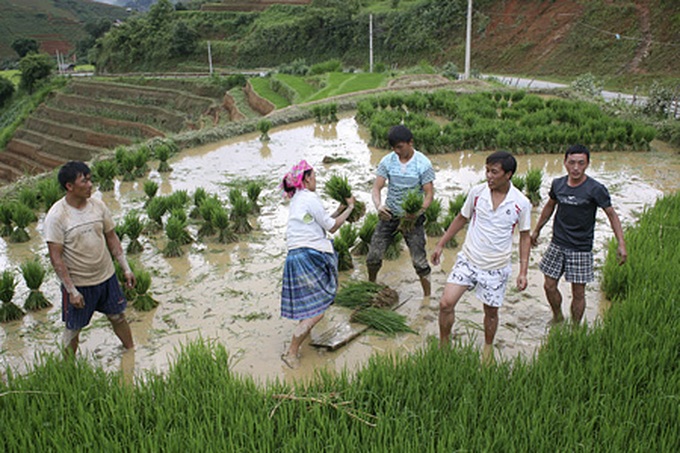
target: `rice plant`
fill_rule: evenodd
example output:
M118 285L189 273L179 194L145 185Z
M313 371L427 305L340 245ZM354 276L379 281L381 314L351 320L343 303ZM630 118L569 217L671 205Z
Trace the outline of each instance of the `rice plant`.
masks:
M336 174L333 174L326 183L324 188L325 192L329 197L338 202L343 206L346 206L348 198L352 197L352 190L347 178ZM366 207L365 203L355 199L355 203L354 208L348 218L347 221L351 223L357 222L366 212Z
M400 220L399 227L400 231L409 232L414 228L418 217L418 213L422 210L423 204L423 194L418 190L412 190L407 192L401 204L404 213Z
M135 155L127 150L121 148L121 151L116 156L118 163L119 172L121 172L123 177L123 181L129 182L135 180L135 174L136 162Z
M379 307L388 307L396 305L399 299L398 293L384 285L379 284L367 281L350 281L343 284L336 294L335 303L336 305L354 309L372 306Z
M154 148L155 157L159 160L158 172L162 173L166 172L170 172L173 170L167 162L170 156L171 152L170 148L167 144L163 143Z
M0 276L0 301L2 301L2 306L0 306L0 322L7 322L19 319L24 316L24 312L19 307L12 303L12 299L14 296L16 286L16 282L13 273L9 270L5 270Z
M526 174L525 178L527 195L533 206L537 206L541 200L540 190L542 182L543 177L543 173L541 169L535 168L537 169L529 169Z
M186 190L175 190L171 195L167 196L167 208L171 211L177 209L184 209L187 204L189 203L190 199L188 194Z
M183 238L186 224L176 217L169 217L165 227L165 231L168 238L168 241L162 255L166 257L178 257L183 255L183 251L181 247L181 242Z
M18 197L18 201L23 204L27 206L32 210L35 210L39 208L39 196L37 190L32 187L23 187L19 192Z
M163 216L167 211L167 201L166 197L156 196L150 200L146 207L146 211L149 218L154 222L155 226L159 229L163 229Z
M405 333L418 333L409 327L406 321L406 316L399 314L392 310L388 309L373 307L367 307L353 312L349 321L366 325L374 329L388 334Z
M99 184L99 190L103 192L113 190L115 186L114 179L118 171L115 161L111 160L101 160L92 165L92 172L94 181Z
M150 149L146 146L141 146L133 155L134 164L134 168L133 173L135 178L140 178L144 176L149 170L147 163L149 159L150 153Z
M139 311L149 311L157 307L160 304L148 294L151 284L151 276L150 272L144 269L135 271L136 283L135 288L136 296L132 304L135 309Z
M31 260L23 263L20 267L23 277L30 292L24 304L24 308L31 311L34 311L53 306L39 289L43 282L46 272L44 268L38 260Z
M344 271L349 270L354 267L350 250L354 245L358 236L356 228L350 224L344 224L340 229L337 236L334 238L333 245L338 255L338 271Z
M193 198L194 206L191 211L189 217L193 219L196 219L201 217L200 211L200 207L202 203L207 197L207 193L204 188L200 187L194 191Z
M158 191L159 187L158 183L152 180L146 180L143 185L143 189L146 195L147 195L147 199L145 203L145 207L149 203L151 199L155 197Z
M266 119L261 119L257 124L257 130L261 133L260 140L264 142L266 142L270 140L268 133L272 126L272 122L270 120Z
M144 229L144 223L141 221L138 213L134 211L131 211L126 214L122 228L126 235L129 237L130 241L127 247L127 254L136 254L143 251L143 247L139 240L139 238Z
M525 182L526 184L525 178L524 176L516 174L514 174L511 179L512 185L516 188L521 192L523 192L525 188Z
M136 296L136 292L134 288L128 287L126 283L125 273L123 269L120 265L117 260L114 260L114 265L115 273L116 277L119 282L125 298L129 302L133 302ZM136 263L132 260L127 260L131 271L136 277L138 271Z
M263 187L261 182L255 181L250 181L246 186L246 191L248 199L250 203L251 209L251 214L259 214L260 210L260 207L257 202Z
M458 214L459 214L466 200L467 196L465 193L459 193L453 200L449 200L449 206L447 214L443 222L443 227L446 231L450 225ZM445 245L446 248L454 248L458 247L458 241L454 235Z
M444 232L441 224L439 221L439 217L442 211L441 201L435 198L425 211L424 213L425 217L425 221L424 228L427 236L434 237L441 236Z
M16 226L10 236L10 241L16 243L21 243L29 241L30 239L29 235L26 229L31 222L35 220L35 213L27 206L20 203L15 203L13 206L13 211L12 218Z
M207 237L215 234L215 226L213 222L214 213L219 210L223 209L222 204L216 196L211 196L204 199L199 208L200 216L203 220L203 222L198 232L198 237Z
M401 255L402 249L403 235L401 232L397 232L392 238L392 242L387 247L384 255L384 259L389 260L397 260Z
M14 209L13 207L14 203L10 202L5 202L0 204L0 221L2 224L2 229L0 233L2 237L8 237L12 234L13 228L13 217Z
M38 182L37 187L40 199L42 203L45 213L49 210L53 204L63 196L65 192L59 183L56 178L47 178Z
M219 233L218 242L223 243L232 243L238 241L238 237L234 231L229 220L229 215L223 207L220 206L215 208L212 212L211 222L218 231Z
M239 234L246 234L252 231L252 227L248 220L248 215L251 210L249 201L243 196L240 190L236 189L232 189L229 194L232 205L232 209L230 215L230 220L234 225L234 231Z
M180 245L184 245L192 243L193 239L190 234L186 227L188 221L186 212L182 209L178 208L172 208L170 218L175 218L179 220L184 226L183 231L182 229L182 234L179 240Z
M377 213L370 213L365 216L364 221L358 232L359 242L353 249L352 253L357 256L367 255L369 249L371 240L379 219Z

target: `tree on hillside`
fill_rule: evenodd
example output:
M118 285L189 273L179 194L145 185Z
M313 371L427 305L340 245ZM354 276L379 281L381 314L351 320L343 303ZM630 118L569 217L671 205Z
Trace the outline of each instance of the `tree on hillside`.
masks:
M29 38L18 38L12 42L11 46L14 51L18 54L19 58L23 58L30 53L38 53L39 48L39 44L35 39Z
M0 76L0 108L4 107L5 103L11 98L15 91L14 84L8 79L4 77Z
M53 61L48 55L35 53L25 56L19 63L19 68L21 73L20 88L32 93L39 82L47 78L51 75L54 65Z
M174 24L171 34L170 53L173 56L184 56L192 54L195 50L198 44L199 35L195 30L182 21L179 21Z
M104 35L112 27L112 20L105 18L100 18L96 20L88 21L85 25L85 31L88 33L88 37L79 41L76 45L76 54L79 59L89 62L88 53L94 46L96 44L96 40Z

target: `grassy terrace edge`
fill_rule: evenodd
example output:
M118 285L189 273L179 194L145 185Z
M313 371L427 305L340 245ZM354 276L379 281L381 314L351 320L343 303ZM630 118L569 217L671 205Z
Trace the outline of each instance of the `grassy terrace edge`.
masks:
M460 345L452 351L440 351L432 341L424 350L409 356L376 356L354 375L320 373L308 383L284 384L277 381L261 386L230 371L230 357L223 345L205 340L185 345L166 374L150 374L134 385L122 385L120 375L106 372L82 359L68 360L46 355L28 374L17 376L8 370L5 382L0 381L0 444L4 452L95 448L110 451L455 451L676 451L680 441L680 359L680 308L676 258L680 252L680 194L666 196L642 214L637 225L626 231L630 260L618 268L610 254L605 265L605 287L616 301L601 323L583 328L555 328L533 360L518 359L482 368L478 353L469 345Z

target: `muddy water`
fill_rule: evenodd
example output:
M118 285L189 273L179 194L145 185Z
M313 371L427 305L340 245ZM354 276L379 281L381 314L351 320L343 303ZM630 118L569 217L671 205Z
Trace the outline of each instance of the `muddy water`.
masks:
M366 146L368 133L347 116L335 125L319 126L308 121L272 130L270 143L262 144L255 134L182 152L170 162L175 171L166 175L153 172L148 176L160 184L160 194L202 187L226 200L230 182L240 179L260 179L268 183L260 198L262 212L253 222L257 229L236 244L222 245L212 239L187 246L183 257L166 259L160 251L166 245L162 235L142 237L144 252L134 258L153 272L152 295L162 303L155 311L144 313L127 310L137 345L135 351L124 353L105 319L98 315L81 336L81 353L110 370L121 370L129 379L167 370L180 345L196 338L223 344L231 352L233 370L259 380L308 378L321 368L330 370L357 369L374 353L409 353L437 336L437 302L457 251L446 250L441 266L433 267L433 298L424 300L406 249L398 260L386 261L378 279L396 289L405 303L399 310L418 333L390 337L368 332L333 353L304 346L302 367L292 372L279 360L295 324L279 317L279 290L285 252L284 233L288 210L276 187L282 174L303 157L318 169L319 190L333 171L348 176L360 199L370 204L370 189L376 164L387 152ZM680 155L658 143L650 153L594 153L589 173L609 186L615 206L625 226L634 223L637 214L664 193L679 190ZM532 251L528 289L521 293L511 289L501 313L496 345L497 357L532 356L545 338L550 311L542 293L542 276L536 266L548 242L550 223L544 229L542 245ZM58 283L52 272L41 288L56 306L0 326L0 364L22 370L35 361L36 353L56 351L62 327L58 305ZM486 153L461 152L449 155L431 157L436 170L436 196L445 201L482 180ZM468 293L458 305L455 332L462 341L481 346L483 339L481 303ZM31 242L11 246L0 239L0 266L17 268L20 263L36 254L49 267L45 246L40 238L42 219L30 230ZM145 196L142 189L143 182L117 183L115 191L105 194L95 193L109 204L118 222L131 209L142 209ZM554 155L519 156L519 175L534 166L544 170L542 195L546 198L550 180L563 174L562 157ZM597 322L607 304L600 294L598 282L588 286L586 317L587 323ZM603 261L605 245L612 235L604 214L599 212L595 251L598 271ZM317 332L346 316L342 309L332 306ZM360 259L355 259L355 270L341 273L341 280L365 277L365 267ZM22 304L28 290L19 276L14 302ZM322 165L323 156L348 157L350 163ZM323 196L328 210L336 207ZM192 225L189 229L195 237L198 226ZM570 288L562 285L566 299ZM433 248L434 240L428 239L428 249ZM541 208L534 208L534 222Z

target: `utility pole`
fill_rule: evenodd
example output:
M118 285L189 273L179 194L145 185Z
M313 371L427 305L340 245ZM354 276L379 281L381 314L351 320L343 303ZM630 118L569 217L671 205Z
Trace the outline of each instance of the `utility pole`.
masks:
M470 78L470 70L471 48L472 12L472 0L468 0L467 20L466 39L465 67L464 79L467 80Z
M369 72L373 74L373 17L371 13L369 16Z
M211 52L211 46L210 41L207 42L208 50L209 68L209 72L211 76L213 73L213 68Z

